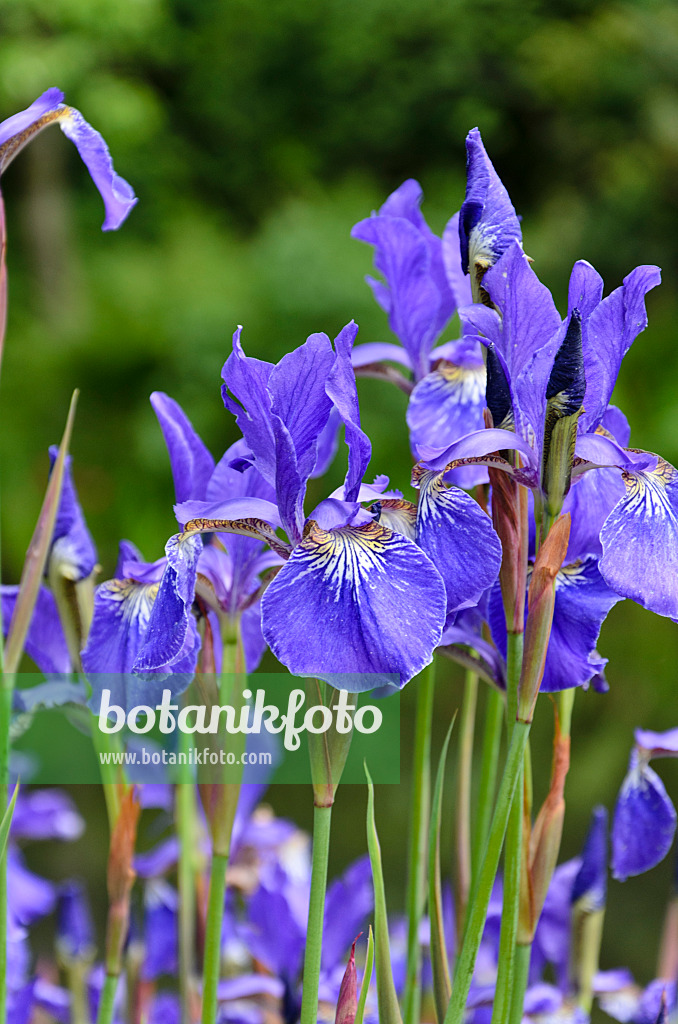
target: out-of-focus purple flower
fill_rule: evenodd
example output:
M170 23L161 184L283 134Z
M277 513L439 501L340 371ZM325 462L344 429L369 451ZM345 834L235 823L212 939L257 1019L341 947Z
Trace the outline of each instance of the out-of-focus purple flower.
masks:
M94 927L88 897L83 883L78 881L69 881L62 886L59 893L57 919L57 944L61 956L70 960L82 959L87 960L93 956L95 944Z
M65 674L72 671L71 659L54 597L48 589L41 585L38 593L25 644L25 651L41 671L47 674ZM2 622L3 634L7 637L19 589L18 585L1 585L0 592L2 607Z
M163 975L174 976L178 969L177 923L178 915L178 896L176 891L165 882L158 880L146 884L144 907L144 947L145 953L140 974L144 980L153 980Z
M678 1005L676 979L656 979L649 983L644 989L637 985L628 971L624 969L602 972L595 977L595 989L599 1005L605 1013L622 1024L656 1024L674 1014Z
M660 778L649 765L648 752L635 747L631 753L628 772L621 787L615 807L612 834L612 864L614 877L622 881L630 876L640 874L652 868L662 860L670 848L676 829L676 812Z
M18 113L0 123L0 175L15 156L35 135L51 124L58 124L63 132L75 145L103 199L106 213L102 230L115 230L121 225L137 201L131 186L114 171L112 160L103 137L87 123L79 112L63 103L64 93L57 88L50 88L25 110Z
M70 797L65 793L57 789L50 788L37 790L21 790L17 798L11 825L11 835L13 839L30 839L35 840L56 839L66 841L72 841L78 839L84 831L85 823Z
M604 908L607 894L607 839L608 819L607 810L603 807L596 807L593 813L591 824L581 856L581 865L574 880L571 896L572 903L585 909L585 913L593 913Z

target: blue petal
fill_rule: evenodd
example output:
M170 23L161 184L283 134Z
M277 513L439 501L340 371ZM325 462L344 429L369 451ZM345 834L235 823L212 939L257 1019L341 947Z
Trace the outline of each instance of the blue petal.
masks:
M130 184L115 172L110 154L102 136L88 124L77 110L66 106L60 119L60 126L64 134L74 143L94 182L104 202L106 214L102 230L117 230L138 201Z
M194 669L199 643L191 608L194 600L198 561L203 547L201 535L192 534L171 537L166 546L167 564L149 617L147 630L143 645L136 658L133 667L134 672L157 672L181 662L181 671L186 671L185 662L192 660Z
M459 214L459 230L462 266L467 273L473 274L476 264L483 269L492 266L513 242L520 243L522 238L520 224L507 192L486 153L479 131L476 127L470 131L466 140L467 164L467 180L466 195Z
M52 544L49 557L51 565L57 564L59 573L68 580L77 581L90 576L94 570L97 562L97 552L79 503L71 473L72 457L67 455L59 506L54 528ZM50 446L49 453L51 471L58 455L58 446Z
M368 278L368 282L373 286L377 299L388 314L390 327L407 351L416 377L422 377L428 370L428 355L441 329L441 292L432 271L432 254L427 237L408 219L401 216L375 215L356 224L351 236L375 247L375 265L387 282L387 287Z
M554 360L565 334L565 329L549 291L537 278L519 244L513 241L501 258L483 277L483 287L502 314L501 319L491 310L477 306L468 307L461 316L486 337L488 343L494 347L504 370L511 394L516 430L541 457L546 401L546 391Z
M619 595L610 589L602 578L595 558L588 558L581 562L567 565L557 574L554 615L541 692L551 692L586 684L605 667L606 661L597 652L596 647L602 624L610 610L620 599Z
M442 240L432 232L421 211L420 207L423 197L421 186L413 179L409 179L389 196L379 211L382 216L402 217L410 221L420 232L426 241L430 258L430 274L440 296L440 301L434 331L436 336L441 333L459 304L445 261ZM462 297L466 300L467 290L461 286Z
M473 301L470 282L466 269L462 264L459 223L460 214L458 211L448 222L443 233L442 244L442 253L448 284L454 298L456 309L468 305Z
M678 473L674 467L659 458L656 469L635 473L625 472L626 495L614 508L604 524L601 534L603 553L599 568L609 586L618 593L661 615L678 619Z
M637 746L641 747L648 752L650 757L673 756L678 756L678 727L664 732L656 732L648 730L636 729L634 733L634 738Z
M162 392L154 392L150 397L151 404L158 418L169 454L177 503L189 499L202 499L206 497L207 486L214 469L214 460L178 403Z
M271 485L275 486L275 444L271 421L271 397L267 387L273 364L246 356L240 340L242 328L238 327L233 336L233 351L222 368L222 396L225 406L236 418L236 422L255 460L259 471Z
M502 557L501 543L488 516L472 498L457 488L447 488L439 474L427 473L420 478L420 495L417 513L417 542L427 554L443 578L447 597L447 615L476 603L482 594L497 579Z
M485 367L482 359L464 364L443 361L416 385L411 396L407 411L407 421L412 446L426 445L440 447L450 444L466 434L484 428L483 414L485 406ZM481 467L452 471L462 475L454 481L468 489L487 480L486 470Z
M652 868L662 860L670 848L676 828L676 812L660 778L634 750L632 754L628 773L622 785L615 808L612 835L612 864L614 877L622 881L630 876L640 874Z
M423 552L414 543L373 523L362 527L323 531L314 525L267 589L262 600L263 634L274 654L293 674L326 677L341 674L371 674L398 675L402 686L429 663L442 632L445 615L445 596L441 577ZM356 688L372 689L378 682L368 677L355 683Z
M335 340L336 362L327 380L326 390L345 425L345 438L349 449L348 466L344 489L344 497L346 501L356 501L362 481L371 457L371 442L360 426L360 413L354 372L351 359L353 346L358 329L352 321L340 333Z
M613 508L626 492L619 470L602 468L587 472L574 481L564 501L562 510L563 514L569 513L571 517L571 528L566 558L568 562L590 555L598 557L602 554L600 535L602 527Z
M178 898L176 891L163 881L155 881L147 885L145 894L144 937L145 956L141 968L141 978L146 981L154 980L163 975L174 976L178 969L178 946L177 942Z
M55 601L50 591L41 585L38 593L25 644L25 651L43 673L68 673L72 671L72 663ZM2 607L2 633L6 636L10 625L18 593L18 586L4 586L0 587Z
M323 931L322 970L328 972L342 963L346 953L374 906L373 883L369 856L365 855L351 864L340 878L336 880L328 887L326 899Z
M26 109L11 116L0 123L0 147L4 146L10 139L16 139L39 121L44 116L57 110L64 100L64 94L60 89L53 87L47 90ZM2 159L5 154L0 154L0 169L3 165Z
M100 584L95 594L93 619L87 643L82 653L83 668L87 674L98 673L130 673L143 642L148 626L151 609L159 588L159 583L141 584L131 579L113 579Z
M622 360L635 339L648 325L645 301L647 292L658 285L661 279L659 268L652 266L639 266L625 278L623 284L598 304L589 317L583 339L585 371L587 385L581 424L581 430L592 431L600 423L609 403Z
M594 809L591 823L581 857L581 865L573 884L571 898L573 904L578 903L588 914L605 908L607 889L607 845L608 815L605 807L600 806Z
M78 111L62 104L63 94L59 89L51 88L44 93L29 108L4 121L0 126L0 173L2 173L17 153L38 133L51 124L58 123L65 135L73 141L103 199L106 213L102 230L113 230L119 227L137 201L132 188L129 183L115 173L109 151L101 135L86 122Z

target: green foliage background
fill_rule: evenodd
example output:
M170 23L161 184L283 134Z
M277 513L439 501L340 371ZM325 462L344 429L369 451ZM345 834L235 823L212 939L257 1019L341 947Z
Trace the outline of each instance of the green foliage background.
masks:
M10 315L0 403L3 580L16 581L45 484L48 446L59 438L72 387L82 389L73 450L80 496L99 547L104 579L112 572L119 537L135 540L148 559L159 557L174 527L171 480L162 439L147 399L152 389L166 390L181 403L217 457L236 435L219 395L220 372L235 324L243 323L246 351L273 360L317 329L333 334L352 317L360 324L360 340L387 340L388 328L362 279L371 266L371 252L349 237L350 228L410 175L423 182L428 220L438 232L463 199L466 131L476 124L524 222L525 249L562 306L572 261L586 257L600 270L610 289L639 262L661 264L665 283L648 301L651 325L626 359L615 398L632 420L632 443L678 459L677 345L678 8L669 0L619 2L410 0L228 0L0 0L0 110L8 116L54 84L105 134L119 171L134 184L140 203L118 235L100 234L101 203L72 147L55 131L39 137L2 179L9 224ZM611 658L608 696L578 695L564 856L578 851L593 802L613 804L636 723L661 729L676 725L676 626L626 602L613 611L603 631L600 650ZM647 879L611 887L603 964L629 963L644 982L651 977L670 868L666 864ZM374 442L373 468L406 490L410 466L401 395L372 380L360 384L365 426ZM403 731L403 786L378 792L378 811L393 907L402 906L408 733ZM333 862L337 870L364 850L364 792L340 791ZM49 856L56 874L81 858L92 881L103 878L104 826L92 827L76 851L33 853L34 864ZM544 697L535 740L536 791L544 794L552 715ZM459 700L460 676L444 665L437 698L441 731ZM270 796L277 809L310 824L309 797L281 789ZM403 696L403 720L413 719L413 685ZM678 774L670 763L661 773L678 794ZM342 478L341 463L332 469L332 487ZM78 797L94 813L92 793Z

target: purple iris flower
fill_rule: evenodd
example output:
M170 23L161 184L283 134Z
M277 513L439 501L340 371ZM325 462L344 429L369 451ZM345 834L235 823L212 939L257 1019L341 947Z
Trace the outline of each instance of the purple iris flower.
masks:
M103 137L88 124L77 110L63 103L64 93L57 88L50 88L25 110L18 113L0 123L0 175L11 161L34 136L51 124L57 123L63 132L75 145L103 199L106 213L102 230L115 230L122 224L137 200L129 183L115 173L110 155Z
M615 807L612 834L612 864L614 877L622 880L649 870L661 861L670 849L676 829L676 811L659 776L649 765L650 758L678 755L678 728L661 733L637 729L635 735L636 744L631 753L628 772L622 784Z
M69 881L62 886L59 895L57 922L57 945L61 956L70 960L81 959L89 960L93 955L95 944L95 934L89 901L84 885L78 881Z
M177 941L178 923L178 893L167 883L158 879L146 884L144 903L144 942L145 954L141 969L142 980L154 980L163 975L175 976L178 969L178 945Z
M598 973L594 985L599 1005L609 1016L623 1024L659 1024L674 1014L678 1004L678 993L675 979L655 979L643 989L635 983L630 973L625 969L617 969Z
M389 325L403 347L388 343L368 343L357 346L353 352L353 363L358 373L377 374L393 379L393 373L385 369L386 361L396 362L414 373L414 388L398 377L401 387L410 394L407 416L411 444L444 445L471 431L482 428L485 402L485 366L475 332L468 338L437 344L454 312L471 301L471 290L462 270L459 254L459 213L450 220L442 240L431 231L420 210L422 191L417 181L408 180L389 197L378 212L353 227L352 236L375 247L375 264L386 283L367 277L377 301L389 316ZM468 488L488 479L484 467L456 470L453 482Z
M67 455L60 499L49 557L50 571L56 570L60 575L70 581L76 582L90 576L96 567L97 559L96 547L86 524L72 477L72 457ZM51 471L58 455L58 446L50 446L49 453Z
M240 470L252 465L275 490L275 501L259 498L234 498L224 501L186 501L176 507L178 521L186 525L185 539L200 531L226 531L257 537L283 558L284 564L266 590L261 603L263 635L276 656L293 674L329 677L350 691L374 687L377 673L402 686L428 663L441 635L445 616L467 603L472 604L498 573L501 548L488 518L468 496L441 486L423 487L419 509L384 491L388 480L379 477L373 486L362 483L371 454L371 443L361 428L351 351L358 328L351 322L335 339L335 351L326 335L317 333L275 366L246 356L240 342L240 329L235 333L233 351L223 369L225 404L235 415L249 453L233 466ZM317 506L307 519L302 508L306 487L317 466L320 447L334 408L344 423L349 467L343 487ZM277 528L285 529L287 542L276 535ZM376 499L370 511L359 503Z

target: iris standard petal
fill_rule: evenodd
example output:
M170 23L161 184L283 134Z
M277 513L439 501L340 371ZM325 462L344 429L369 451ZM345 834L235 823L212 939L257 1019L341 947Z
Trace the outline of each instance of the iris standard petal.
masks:
M662 860L670 848L676 829L676 812L660 778L635 749L631 755L629 770L621 788L615 807L612 834L612 865L614 877L622 881L631 876L640 874L652 868Z
M627 493L611 512L601 531L602 555L600 570L608 585L618 593L663 616L678 618L678 471L660 458L655 469L623 474Z
M661 277L659 268L655 266L639 266L625 278L622 285L599 303L588 318L583 342L586 383L586 392L580 425L582 430L591 431L600 423L609 403L623 358L637 336L646 328L648 320L645 305L645 294L660 283Z
M520 224L507 191L496 172L487 154L478 129L474 128L469 133L466 140L467 168L467 182L465 199L459 214L459 233L462 265L466 273L474 274L476 266L482 271L493 265L512 243L520 244L522 239Z
M271 371L268 381L268 388L271 398L271 412L280 418L290 436L297 461L300 477L304 483L315 469L319 438L329 418L332 403L326 392L325 383L335 363L335 357L329 338L322 332L310 336L305 343L284 356Z
M189 499L205 499L208 483L214 471L215 465L213 458L196 432L188 418L177 402L162 392L153 392L150 397L151 404L159 421L168 451L174 482L177 503Z
M476 603L484 591L493 584L497 577L502 559L501 543L493 528L489 517L472 498L457 488L446 487L440 474L426 473L419 480L420 493L417 514L417 543L424 550L443 578L447 599L447 615Z
M459 225L460 213L456 212L448 222L443 233L442 242L442 254L448 285L453 296L456 308L468 305L473 301L470 281L466 268L462 266Z
M409 355L405 349L393 343L368 342L359 345L352 350L352 362L355 369L374 363L385 361L392 361L411 369L413 368Z
M233 336L233 351L222 368L222 396L225 406L234 416L244 439L257 464L258 469L271 485L275 485L275 445L271 423L271 398L267 387L273 364L246 356L241 343L242 327L239 326Z
M263 634L274 654L293 674L326 677L356 674L355 688L372 689L377 683L374 675L398 675L402 686L428 663L440 638L445 617L445 590L439 574L425 554L412 542L373 523L362 527L325 531L313 525L266 591L262 600Z
M344 488L344 497L346 501L356 501L362 481L371 457L371 442L360 426L360 413L354 372L351 359L353 347L358 328L352 320L339 334L335 340L336 362L327 379L326 388L327 394L333 403L345 425L345 439L349 450L348 467Z
M431 255L426 238L410 221L402 217L373 215L357 224L351 232L352 236L375 247L375 265L387 282L387 288L378 282L377 299L388 314L390 328L400 341L407 352L416 377L422 377L428 370L428 355L439 333L437 326L441 302L440 292L431 274Z

